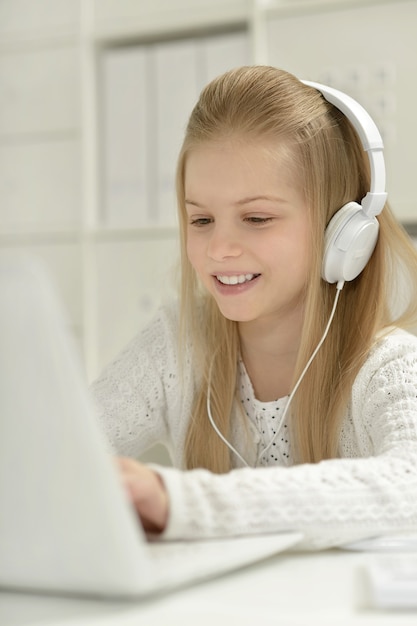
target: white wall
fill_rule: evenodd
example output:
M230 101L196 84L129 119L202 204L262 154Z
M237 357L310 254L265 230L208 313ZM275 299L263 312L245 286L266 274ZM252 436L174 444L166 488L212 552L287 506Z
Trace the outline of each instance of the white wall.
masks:
M54 274L78 334L82 337L83 327L82 277L83 270L79 229L82 222L83 198L81 123L81 94L79 52L80 13L78 3L71 0L0 0L0 246L34 253L43 258Z
M417 125L415 117L415 103L417 99L417 39L416 35L417 15L417 2L408 0L392 2L349 4L337 2L319 11L306 10L301 14L272 15L268 24L269 57L272 64L281 65L298 76L324 83L345 91L358 100L369 112L377 124L384 140L387 182L390 200L395 211L405 221L417 221L417 203L412 188L417 169Z

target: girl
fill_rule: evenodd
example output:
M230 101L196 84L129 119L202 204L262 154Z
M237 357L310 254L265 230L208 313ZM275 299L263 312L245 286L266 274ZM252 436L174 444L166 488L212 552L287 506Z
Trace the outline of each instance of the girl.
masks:
M232 70L206 86L192 112L179 158L177 180L182 262L181 304L162 307L152 323L130 343L93 386L103 425L114 447L123 481L145 528L165 538L198 538L294 530L303 531L305 548L323 548L367 536L417 527L417 338L403 329L417 325L417 254L386 203L379 217L379 236L371 258L361 273L347 282L322 278L327 226L333 215L348 202L361 202L371 187L371 170L359 136L346 116L315 88L276 68L251 66ZM144 466L133 459L158 441L169 449L174 467Z

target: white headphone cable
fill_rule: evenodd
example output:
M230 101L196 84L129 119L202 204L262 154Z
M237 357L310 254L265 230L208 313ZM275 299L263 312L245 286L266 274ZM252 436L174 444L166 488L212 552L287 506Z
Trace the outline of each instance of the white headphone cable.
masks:
M327 336L337 308L339 297L344 285L344 281L339 281L337 284L336 294L330 316L323 334L318 344L309 359L290 394L279 423L278 427L274 436L269 443L258 456L255 467L257 466L262 456L270 449L277 437L288 412L289 407L297 390L303 379L308 369L316 356Z
M210 367L208 384L207 399L207 411L210 422L213 428L219 437L225 444L240 460L246 467L250 467L250 466L237 450L231 444L220 431L215 423L214 419L211 412L210 400L211 392L211 376L212 364Z
M282 415L278 426L274 436L269 443L261 452L258 456L256 462L255 467L257 467L262 456L270 449L277 437L288 412L289 407L297 390L303 379L307 371L325 340L327 336L337 308L339 297L345 281L341 280L336 284L336 293L331 313L322 337L309 359L289 396L288 400ZM207 411L210 423L219 437L225 444L240 460L247 468L251 466L224 436L220 431L214 421L211 411L210 401L211 391L211 365L209 372L207 399Z

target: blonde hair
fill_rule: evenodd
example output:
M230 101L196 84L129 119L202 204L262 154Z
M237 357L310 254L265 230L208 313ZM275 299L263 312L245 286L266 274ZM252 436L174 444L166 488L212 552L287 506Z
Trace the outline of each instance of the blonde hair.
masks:
M211 409L217 425L226 438L230 439L231 417L236 400L239 336L237 323L224 318L212 297L203 291L186 254L187 224L185 209L184 181L186 160L192 150L203 143L233 138L275 141L277 146L288 146L294 169L303 185L310 210L311 232L313 245L310 274L305 291L305 311L301 340L293 384L297 379L321 337L334 301L335 287L321 279L321 269L325 228L334 213L348 201L360 202L370 187L369 162L358 137L348 119L321 96L318 91L303 84L291 74L273 67L249 66L230 71L211 82L203 91L190 117L178 163L177 186L181 247L181 336L191 339L198 388L189 424L185 447L185 464L187 468L204 467L218 473L230 471L232 465L229 451L210 425L206 405L209 384ZM301 383L291 406L291 445L295 462L315 462L337 456L341 414L347 403L353 382L375 340L376 333L391 325L410 327L417 325L417 254L409 238L386 205L379 218L380 232L376 248L364 271L354 280L345 285L329 334ZM408 299L399 314L394 312L390 302L398 300L397 295L399 271L407 288Z

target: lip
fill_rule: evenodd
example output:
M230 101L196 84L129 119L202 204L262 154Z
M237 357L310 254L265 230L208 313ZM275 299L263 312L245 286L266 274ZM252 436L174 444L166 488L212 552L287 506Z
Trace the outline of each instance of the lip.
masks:
M217 275L224 276L237 276L243 274L257 274L253 272L225 272L223 271L216 274L213 274L212 277L215 288L217 292L223 295L238 295L247 291L251 289L256 286L259 281L261 274L259 274L251 280L246 282L229 285L222 283L217 279Z

